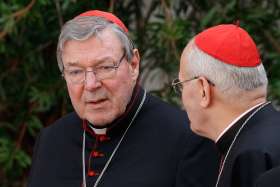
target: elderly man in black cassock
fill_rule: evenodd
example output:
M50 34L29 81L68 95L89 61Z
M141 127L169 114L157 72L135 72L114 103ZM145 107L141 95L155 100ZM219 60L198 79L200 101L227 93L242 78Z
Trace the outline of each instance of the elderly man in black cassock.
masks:
M189 129L184 112L163 102L147 93L138 83L140 59L139 53L130 40L126 26L117 17L110 13L95 10L84 13L67 22L63 27L59 38L57 50L57 58L59 67L65 80L70 98L75 111L63 117L48 127L43 129L38 137L33 157L32 167L27 187L97 187L186 187L205 186L212 187L217 176L218 160L214 143L193 134Z
M216 144L222 156L218 177L216 183L216 187L250 187L254 186L257 178L266 171L280 164L280 144L279 140L280 128L280 113L275 110L270 102L266 100L267 92L267 77L256 46L254 42L247 32L238 25L228 24L224 24L212 27L196 35L186 46L181 57L179 78L173 82L173 86L181 93L184 106L189 116L191 129L197 134L213 140Z

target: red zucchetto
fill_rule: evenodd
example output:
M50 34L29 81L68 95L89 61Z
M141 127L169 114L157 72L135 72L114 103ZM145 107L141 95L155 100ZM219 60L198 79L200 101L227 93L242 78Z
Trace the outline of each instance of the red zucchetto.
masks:
M97 10L89 10L91 11L87 11L83 13L82 13L76 17L85 16L93 16L105 18L107 20L112 22L116 24L127 33L128 31L127 27L124 24L118 17L111 13L103 11Z
M211 56L225 63L241 67L253 67L258 66L261 62L259 53L255 43L248 33L238 25L230 24L224 24L216 26L207 29L200 33L195 37L195 43L199 49Z

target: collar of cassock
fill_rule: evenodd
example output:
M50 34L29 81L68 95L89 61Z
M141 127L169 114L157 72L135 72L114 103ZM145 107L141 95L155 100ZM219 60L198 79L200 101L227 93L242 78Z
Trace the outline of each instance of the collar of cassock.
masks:
M249 116L260 107L261 107L261 105L259 106L254 108L245 115L238 120L232 127L228 129L216 143L216 147L217 145L219 152L222 154L220 155L225 155L235 136L238 131Z
M87 134L95 137L98 136L107 135L111 137L112 136L122 134L128 126L134 115L137 110L138 107L141 102L144 92L144 90L140 87L138 83L137 83L133 91L133 93L130 101L126 108L126 109L125 113L111 123L107 125L102 127L96 126L93 125L88 122L84 122L82 127L86 130Z

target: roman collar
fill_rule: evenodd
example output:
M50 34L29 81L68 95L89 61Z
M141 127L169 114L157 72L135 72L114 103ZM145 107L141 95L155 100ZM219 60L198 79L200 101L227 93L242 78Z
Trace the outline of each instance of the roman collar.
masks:
M252 113L253 113L261 107L262 107L264 103L260 104L259 104L254 107L253 107L244 113L240 115L238 120L232 124L228 125L231 127L227 129L217 141L216 144L220 153L223 155L226 153L234 138L237 133L243 124Z
M123 115L122 115L111 123L107 125L102 127L94 126L94 125L87 122L87 123L83 125L83 127L86 131L88 135L95 136L102 134L109 136L109 137L117 135L122 134L129 124L137 110L139 105L140 105L142 98L144 94L144 90L140 87L138 82L134 88L132 96L130 101L126 108L126 110Z

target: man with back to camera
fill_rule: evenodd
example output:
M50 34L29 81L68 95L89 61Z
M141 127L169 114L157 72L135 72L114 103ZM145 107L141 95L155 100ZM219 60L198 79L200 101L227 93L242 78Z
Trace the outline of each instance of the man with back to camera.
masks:
M115 15L105 12L95 10L84 13L67 22L63 27L58 42L57 53L58 65L66 81L69 95L75 111L63 117L48 127L43 129L38 137L34 152L32 167L29 178L28 187L94 186L103 187L184 187L207 186L212 187L217 176L218 160L214 144L193 134L188 128L185 113L163 102L147 93L138 83L140 57L137 49L133 45L128 35L128 29Z
M280 161L280 144L278 140L280 132L280 115L266 99L267 93L267 78L265 70L261 62L258 50L254 42L247 32L238 25L228 24L222 24L205 30L194 37L187 45L182 54L180 64L179 79L173 81L173 85L176 90L182 93L182 98L184 106L188 114L191 129L199 135L209 138L215 142L222 156L218 177L216 183L216 187L251 187L255 185L256 180L261 174L270 169L279 165Z

